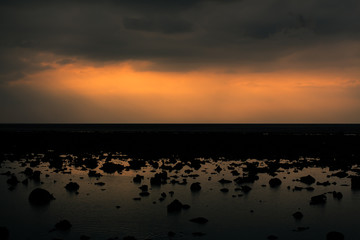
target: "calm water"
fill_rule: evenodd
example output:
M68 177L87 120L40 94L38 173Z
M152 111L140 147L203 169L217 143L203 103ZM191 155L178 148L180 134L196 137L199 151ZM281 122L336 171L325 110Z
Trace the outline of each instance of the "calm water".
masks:
M8 190L9 186L6 182L8 176L0 175L0 213L0 226L7 226L10 232L10 239L80 239L80 235L86 235L94 239L106 239L114 237L134 236L138 239L169 239L168 231L176 232L172 239L265 239L270 235L275 235L282 239L325 239L326 233L335 230L343 233L346 239L360 239L360 233L358 229L358 219L360 211L360 192L352 191L350 187L350 178L326 177L339 171L332 171L327 167L314 167L279 169L276 173L283 183L277 188L270 188L268 182L272 177L267 173L258 173L259 180L247 185L253 189L248 193L243 193L234 189L240 186L234 182L224 185L218 182L222 178L233 180L238 176L232 176L230 167L234 167L242 177L246 162L257 162L257 160L231 161L225 160L200 159L203 164L200 169L194 170L189 174L199 174L199 177L189 177L185 171L192 169L186 165L182 170L169 172L169 181L177 176L177 180L187 179L188 185L166 184L156 187L151 187L148 179L160 170L148 165L140 170L125 170L120 174L107 174L98 169L104 176L98 179L88 177L88 170L83 171L80 167L68 166L72 174L56 173L45 162L34 168L41 171L41 184L30 180L28 186L19 183L13 191ZM44 207L35 207L29 204L28 196L33 189L40 186L54 195L56 199ZM22 160L11 162L6 160L1 164L0 173L10 171L16 175L21 183L26 177L21 172L29 165L29 161ZM293 191L294 186L308 187L308 185L294 180L309 174L319 182L330 181L337 185L323 186L312 184L314 191ZM327 203L323 205L309 205L310 197L331 191L339 191L344 195L341 200L334 199L332 194L327 194ZM183 210L178 214L168 214L167 207L175 198L192 207L187 210ZM59 220L68 219L73 225L70 231L50 231ZM79 194L67 192L64 187L71 179L80 185ZM139 196L139 185L148 184L150 195L138 201L132 199ZM201 226L188 220L196 217L205 217L210 221ZM202 187L200 192L194 193L189 190L192 182L200 182ZM144 179L141 184L136 184L131 181L136 174L144 175ZM300 210L304 215L303 220L295 220L292 214ZM112 161L127 165L126 157L114 157ZM158 201L162 192L168 193L165 201ZM192 232L206 233L201 237L192 236ZM310 227L301 232L293 231L299 227ZM223 169L220 173L213 171L218 165ZM230 191L225 194L219 190L225 187ZM94 185L98 181L105 182L104 186ZM348 170L347 174L356 175L355 171ZM168 191L174 191L174 197L169 196ZM259 166L267 166L262 160ZM356 164L352 169L359 169ZM160 165L167 160L162 159Z

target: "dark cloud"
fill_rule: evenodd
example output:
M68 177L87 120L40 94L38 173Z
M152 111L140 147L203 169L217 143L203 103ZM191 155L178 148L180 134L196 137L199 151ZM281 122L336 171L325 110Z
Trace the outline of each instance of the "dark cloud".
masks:
M203 0L191 0L173 1L165 0L81 1L36 0L32 1L4 1L0 2L0 65L0 80L16 78L23 73L41 70L44 66L36 61L24 61L24 59L30 59L38 53L50 53L61 58L56 60L60 64L68 63L66 59L84 59L96 62L139 60L152 61L152 69L163 71L183 71L210 66L229 67L258 66L263 69L272 68L279 59L319 46L329 46L325 51L332 51L339 43L360 42L360 16L358 12L360 2L356 0L342 2L335 0L296 1L282 0L227 1ZM304 61L295 61L298 66L313 66L312 56L310 52ZM318 65L328 66L333 64L336 60L316 57ZM359 59L359 49L354 49L354 58ZM347 53L343 55L337 51L341 58L349 57ZM348 61L347 65L353 63Z

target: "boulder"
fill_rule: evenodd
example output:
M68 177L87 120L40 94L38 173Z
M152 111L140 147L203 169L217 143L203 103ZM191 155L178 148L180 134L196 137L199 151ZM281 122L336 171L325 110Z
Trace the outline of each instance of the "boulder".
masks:
M342 233L334 231L327 233L326 238L326 240L344 240L344 235Z
M282 182L279 178L273 178L269 180L269 183L270 187L274 188L280 186Z
M167 207L167 211L170 212L180 212L183 208L183 204L177 199L174 200L174 201L170 203Z
M314 183L315 183L316 179L315 181L315 178L310 175L306 176L304 176L300 178L300 182L310 185Z
M351 178L351 189L356 190L360 190L360 176L355 176Z
M5 240L9 238L9 231L6 227L0 226L0 238L1 240Z
M297 220L299 220L303 218L303 214L302 213L298 211L299 212L295 212L293 215L293 217Z
M75 182L70 182L65 186L66 190L67 190L71 192L76 191L78 190L80 186Z
M190 189L192 192L196 192L201 190L201 186L199 182L194 182L196 183L192 183L190 187Z
M55 199L52 194L50 194L47 190L40 188L36 188L30 193L29 198L29 202L34 205L45 205L49 203L50 203L50 201Z
M327 199L325 195L323 194L319 195L316 196L312 197L311 198L310 204L312 205L323 204L327 203L326 202L326 198Z
M55 224L55 229L57 230L64 231L69 230L72 226L72 224L67 220L61 220L61 221Z

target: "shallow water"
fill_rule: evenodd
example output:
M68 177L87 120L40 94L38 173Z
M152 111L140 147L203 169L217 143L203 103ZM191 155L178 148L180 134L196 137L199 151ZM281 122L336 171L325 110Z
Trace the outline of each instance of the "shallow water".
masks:
M0 175L1 213L0 226L7 226L10 232L10 239L79 239L81 235L86 235L94 239L122 238L129 235L141 239L169 239L168 232L173 231L176 235L170 239L187 239L191 238L210 239L230 238L253 239L266 239L270 235L275 235L282 239L324 239L329 230L343 232L345 239L360 239L360 234L357 225L360 208L360 192L351 190L350 178L326 177L336 171L330 171L328 167L323 168L315 167L280 169L276 172L282 183L278 188L270 188L268 182L272 177L267 173L258 173L259 180L247 185L253 189L248 193L243 193L234 189L240 186L233 182L225 185L218 182L221 178L232 180L236 178L227 167L234 163L241 163L241 161L214 161L210 159L201 159L204 163L199 170L195 170L189 174L200 174L197 178L188 177L184 171L191 169L187 165L179 172L169 172L170 179L175 175L180 176L178 180L187 179L188 185L181 185L168 183L157 187L151 187L148 179L154 175L154 169L149 165L139 170L125 170L120 174L107 174L98 169L97 170L105 175L98 179L89 177L86 172L69 165L72 174L57 173L48 167L49 163L42 163L33 170L40 169L42 185L31 180L27 186L19 183L13 191L8 190L9 186L6 182L8 176ZM33 207L28 201L29 193L37 187L45 188L57 198L45 207ZM337 184L328 186L319 186L313 183L314 191L292 191L294 186L308 187L308 185L294 180L310 174L320 182L329 181ZM26 160L14 161L16 162L4 161L0 170L0 174L10 170L21 181L27 177L21 173L29 164L21 166ZM334 199L332 194L327 194L327 203L323 205L309 205L310 197L331 191L340 191L344 195L341 200ZM183 210L177 214L167 212L167 207L175 198L192 207L187 210ZM70 231L50 231L62 218L71 221L72 227ZM140 194L139 186L144 184L149 185L150 196L142 197L140 201L132 200ZM80 185L79 194L67 192L64 186L71 181L75 181ZM189 219L202 216L210 221L203 225L190 222ZM200 192L194 193L189 190L192 182L200 182L202 187ZM136 174L144 175L144 179L141 184L136 184L131 181ZM291 214L300 210L304 215L303 219L295 220ZM193 237L192 232L202 232L206 234L201 237ZM217 174L214 170L219 164L224 170ZM309 227L309 229L299 232L294 231L298 227ZM159 201L161 192L167 193L165 200ZM242 175L244 166L237 166L235 168ZM98 186L93 184L100 181L105 182L105 186ZM225 186L230 192L224 193L219 190ZM175 191L173 198L169 196L168 191ZM352 176L355 172L347 171Z

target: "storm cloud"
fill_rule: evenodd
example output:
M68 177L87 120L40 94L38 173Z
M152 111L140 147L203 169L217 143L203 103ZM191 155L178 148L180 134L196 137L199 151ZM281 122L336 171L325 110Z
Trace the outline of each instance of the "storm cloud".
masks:
M0 1L0 30L1 34L0 45L0 75L2 80L11 80L30 71L40 71L45 66L32 59L39 53L48 53L68 59L83 59L99 63L134 60L147 61L153 63L149 68L159 71L187 71L213 65L232 68L251 67L265 69L276 69L296 66L311 67L315 59L318 67L327 67L338 61L327 56L329 52L334 52L338 58L352 59L345 67L358 64L360 56L359 44L360 34L360 2L355 0L344 1L328 0L300 1L277 0L209 1L202 0L192 1L141 0L135 1L36 1ZM308 52L305 56L301 54L301 58L293 57L284 65L276 65L277 61L301 52ZM311 53L311 49L316 49L321 46L326 54L322 58ZM341 51L350 41L354 46L351 51Z

